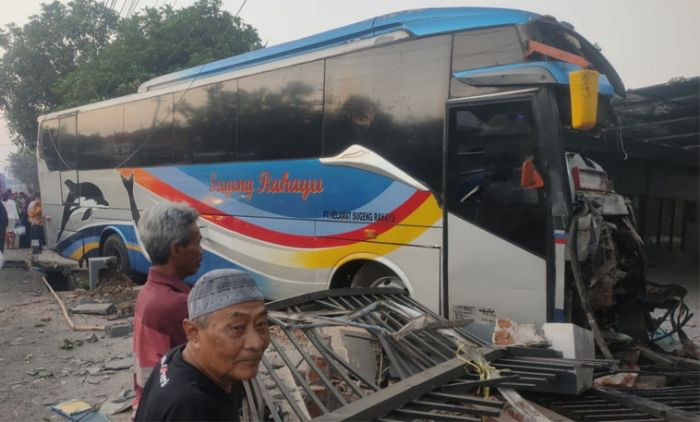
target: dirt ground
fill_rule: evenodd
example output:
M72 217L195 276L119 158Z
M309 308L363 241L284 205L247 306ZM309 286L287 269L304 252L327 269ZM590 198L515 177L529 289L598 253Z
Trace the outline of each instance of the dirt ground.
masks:
M67 420L49 409L51 405L74 399L82 400L98 408L106 399L133 388L131 369L132 358L131 349L132 337L106 338L104 332L74 332L68 326L55 299L43 284L40 273L18 268L0 269L0 381L0 420L16 421ZM101 316L70 315L75 324L103 325L110 322ZM69 292L58 292L69 308L74 304L95 299L84 294ZM116 421L128 421L129 411L110 417Z

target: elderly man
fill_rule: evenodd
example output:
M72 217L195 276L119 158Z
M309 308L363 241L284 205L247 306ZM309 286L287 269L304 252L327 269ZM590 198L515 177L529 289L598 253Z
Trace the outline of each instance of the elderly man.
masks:
M151 371L171 348L186 342L182 321L188 317L187 298L190 288L183 280L187 277L196 273L202 260L201 235L197 223L198 213L188 205L168 203L154 206L143 213L138 225L139 236L152 263L145 286L138 295L135 310L133 344L135 383L135 398L132 408L137 409L143 387Z
M186 345L174 348L161 360L159 366L148 378L135 419L137 421L171 421L175 420L192 421L238 421L241 407L242 391L240 381L254 378L263 355L270 341L267 314L262 296L253 279L243 272L229 269L220 269L208 272L197 281L188 298L189 319L184 320L183 325L187 338Z

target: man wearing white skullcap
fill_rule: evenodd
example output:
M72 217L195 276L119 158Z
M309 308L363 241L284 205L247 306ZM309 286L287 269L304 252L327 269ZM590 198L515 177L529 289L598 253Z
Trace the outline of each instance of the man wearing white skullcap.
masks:
M166 421L185 420L190 421L239 420L242 396L241 381L254 378L263 355L270 341L266 310L263 298L254 281L250 276L240 271L228 269L221 269L208 272L200 278L190 292L188 298L189 319L182 321L188 342L169 351L148 378L135 417L135 421Z

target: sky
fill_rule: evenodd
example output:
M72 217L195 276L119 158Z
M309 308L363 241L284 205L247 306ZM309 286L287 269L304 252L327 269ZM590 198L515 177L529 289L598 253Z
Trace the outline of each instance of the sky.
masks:
M515 8L553 16L560 20L573 24L578 32L601 47L603 53L617 70L628 89L668 82L673 77L691 77L700 75L700 0L491 0L487 1L453 0L223 0L222 8L234 14L243 6L239 17L256 28L264 44L271 46L373 17L397 11L433 7L456 7L477 6ZM0 0L0 28L12 23L23 25L31 16L40 12L40 5L48 0ZM7 155L12 147L4 120L0 118L0 171L4 169ZM178 7L190 5L195 0L136 0L136 10L148 6L160 6L166 3ZM106 4L114 4L113 8L118 11L135 0L104 0Z

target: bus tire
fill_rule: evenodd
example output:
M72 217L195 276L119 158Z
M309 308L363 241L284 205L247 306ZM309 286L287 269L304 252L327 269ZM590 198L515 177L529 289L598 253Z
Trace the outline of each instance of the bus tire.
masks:
M103 244L101 256L108 257L113 256L117 259L116 268L119 272L127 276L130 276L129 254L127 249L119 234L113 233L107 237Z
M406 286L399 276L395 274L392 270L377 262L370 261L362 266L353 277L350 288L369 288L392 287L407 290Z

